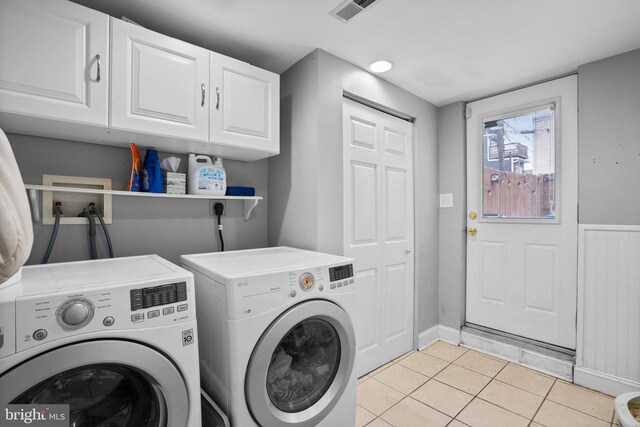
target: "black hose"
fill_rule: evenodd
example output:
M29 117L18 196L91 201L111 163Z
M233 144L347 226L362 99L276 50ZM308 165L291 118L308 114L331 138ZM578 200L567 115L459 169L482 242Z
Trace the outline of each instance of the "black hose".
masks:
M224 242L222 232L221 219L221 215L218 215L218 228L221 246L221 252L224 252Z
M93 217L86 208L83 208L83 212L79 215L86 217L89 223L89 229L90 251L92 260L98 258L97 254L96 241L95 234L96 236L96 226L95 221Z
M91 206L90 208L92 213L94 213L97 217L100 223L104 233L107 242L109 253L110 258L114 258L114 253L113 249L112 244L108 230L103 218L100 214L98 210L95 206Z
M51 236L44 256L41 264L45 264L47 263L53 248L57 235L59 227L62 211L60 207L56 205L55 214L55 220Z

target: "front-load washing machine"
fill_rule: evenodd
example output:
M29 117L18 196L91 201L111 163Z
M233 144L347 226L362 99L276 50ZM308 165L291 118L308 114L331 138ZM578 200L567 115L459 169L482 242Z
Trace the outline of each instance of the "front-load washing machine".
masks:
M62 404L69 405L69 424L78 427L113 426L124 427L198 427L201 423L199 375L195 305L193 275L187 271L155 255L32 266L23 268L21 281L0 289L0 405L15 404L24 406Z
M356 298L352 259L286 247L271 248L181 256L182 265L193 272L196 285L196 300L199 322L201 383L203 388L227 413L233 427L283 427L287 426L306 427L316 426L329 427L351 426L355 424L356 404L355 337L354 326Z

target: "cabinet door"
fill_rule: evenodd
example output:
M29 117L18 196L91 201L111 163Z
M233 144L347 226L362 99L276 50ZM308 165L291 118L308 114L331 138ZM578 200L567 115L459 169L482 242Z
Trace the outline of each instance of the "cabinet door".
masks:
M54 0L34 0L30 1L0 0L0 111L25 115L73 122L107 126L109 68L108 45L109 16L70 2Z
M206 98L209 94L209 51L204 49L120 20L112 18L112 73L111 96L111 128L128 130L192 140L208 141L209 104Z
M213 143L229 145L267 152L271 155L279 154L279 104L280 98L279 75L270 72L240 61L211 52L212 87L213 91L211 99L211 131L210 138Z

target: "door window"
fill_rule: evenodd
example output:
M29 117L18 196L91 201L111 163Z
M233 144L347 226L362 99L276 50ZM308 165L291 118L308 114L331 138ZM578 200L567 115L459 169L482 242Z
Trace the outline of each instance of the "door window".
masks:
M271 402L280 410L287 413L300 412L314 405L328 390L335 378L339 363L341 351L340 341L336 330L329 322L316 318L311 318L298 323L286 333L273 352L268 369L266 388Z
M70 404L70 425L77 427L146 427L158 426L160 421L160 403L153 387L143 374L128 366L111 364L101 364L72 369L51 377L30 388L10 403L15 404Z
M557 218L556 207L556 169L555 104L550 104L535 109L517 113L509 114L483 121L483 218L526 219L553 219Z

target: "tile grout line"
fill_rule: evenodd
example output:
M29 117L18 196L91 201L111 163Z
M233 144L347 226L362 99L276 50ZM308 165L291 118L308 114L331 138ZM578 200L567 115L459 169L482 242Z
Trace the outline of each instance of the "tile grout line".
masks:
M448 414L413 397L409 394L405 394L403 398L401 399L378 416L365 425L365 427L371 423L376 419L379 418L383 421L389 423L380 417L389 411L400 403L407 398L410 398L421 404L426 406L431 409L437 412L446 416L452 419L446 424L448 425L456 419ZM442 384L446 385L455 389L456 390L469 394L464 391L437 380L434 378L430 378L425 382L420 387L428 382L432 380ZM451 361L443 370L447 367L453 363ZM394 390L404 394L405 393L395 389ZM469 403L474 400L476 396L474 396ZM386 385L380 381L377 381L382 384ZM393 389L394 387L387 386Z
M436 379L434 375L433 379L439 382L455 389L459 391L463 392L467 394L473 394L468 391L462 389L453 385L447 383L439 379ZM490 378L490 381L484 386L482 388L478 393L482 391L493 379L493 378L486 375L481 374L472 370L456 365L455 366L469 371L476 374L483 376L487 378ZM472 396L477 397L477 393ZM447 368L448 366L443 369L443 370Z
M419 400L414 398L408 394L404 394L404 392L398 390L378 380L378 382L387 386L405 395L404 397L390 407L381 414L375 418L365 425L365 427L374 421L378 418L385 422L388 422L380 417L389 411L400 403L407 398L410 398L421 404L426 406L431 409L435 410L435 411L444 415L452 419L446 424L449 425L455 418L431 406L424 403ZM434 377L443 370L453 364L453 361L449 362L431 355L424 353L425 355L436 358L436 359L441 360L448 364L439 371L432 377L427 376L428 380L424 383L418 387L419 389L423 385L432 380L439 382ZM424 376L424 374L414 370L410 368L406 368L418 373ZM463 352L458 358L454 359L454 361L468 352L466 350L464 354ZM370 377L371 380L376 378ZM412 391L414 393L417 388ZM399 363L402 359L398 361ZM396 364L397 362L392 363ZM402 364L401 366L405 367Z
M532 426L544 403L548 401L563 407L577 412L603 422L608 423L610 427L615 427L615 411L612 410L611 421L604 420L598 416L576 409L556 401L549 398L551 392L560 380L556 378L533 371L533 373L544 376L553 380L551 385L543 397L539 395L523 388L498 379L498 376L507 366L512 365L522 369L531 370L523 366L507 361L500 359L495 359L505 363L492 377L460 365L454 363L473 350L462 346L466 351L450 361L446 360L434 355L418 350L410 351L386 364L387 366L376 374L381 373L396 364L418 374L422 375L428 379L408 393L397 389L379 380L375 379L372 374L375 370L362 376L366 378L362 382L372 379L381 384L403 395L401 399L379 415L371 414L375 417L365 425L366 427L378 419L386 423L389 423L380 417L395 407L407 398L410 398L419 403L451 419L446 425L450 425L452 422L457 421L465 425L467 425L457 418L474 400L478 399L502 409L510 413L526 419L523 415L482 398L480 395L494 380L506 385L542 398L540 403L527 424L528 427ZM462 368L486 377L490 379L488 383L483 386L462 409L459 410L453 417L411 396L411 394L432 380L469 395L468 391L463 390L434 378L452 365ZM399 363L414 353L420 353L446 363L444 367L436 371L433 376L429 376L424 373L403 365ZM493 356L486 355L488 358Z
M474 397L484 401L497 407L505 410L511 413L521 417L529 420L528 426L530 426L538 411L546 399L546 395L542 396L530 392L521 388L505 382L499 380L497 377L510 363L506 363L495 375L487 385ZM494 402L492 402L484 398L480 397L480 393L494 381L496 381L502 384L513 387L521 391L523 391L537 397L542 397L542 400L531 418L527 417L508 408L506 408ZM555 383L555 378L554 381L550 388L547 392L547 396L549 394Z
M557 382L558 381L563 381L562 379L556 378L549 392L545 397L545 401L547 400L565 408L572 410L595 419L603 422L612 424L612 423L597 416L569 406L551 399L548 399L548 395L551 391ZM593 391L593 390L578 385L574 383L566 383L572 385L588 390ZM596 393L603 394L603 393L596 392ZM604 395L610 397L612 396ZM614 412L615 415L615 409Z
M387 422L383 419L379 417L395 406L407 397L409 396L401 391L396 389L381 381L375 379L372 373L376 371L381 368L377 368L363 376L368 376L367 380L374 380L379 383L388 387L404 395L404 397L397 402L379 415L374 414L370 411L374 416L372 420L366 423L364 427L373 423L376 419L380 419L385 422ZM400 359L397 358L387 363L385 368L380 370L376 375L386 370L392 366L396 364L416 351L412 350L404 355L400 356L399 355ZM364 409L368 411L367 409L363 407ZM414 372L418 372L413 370L412 370Z
M505 384L526 392L534 395L539 397L543 397L544 398L546 394L544 395L537 394L530 391L524 388L510 383L500 379L496 378L495 379L503 384ZM555 385L555 380L558 378L552 377L547 377L552 380L553 380L552 387L554 383ZM513 364L514 366L523 368L524 369L528 369L516 364ZM539 375L543 375L536 372L537 371L531 371ZM510 361L507 365L511 364L511 362Z
M529 424L530 427L532 423L533 423L540 410L543 405L547 400L549 395L551 392L557 381L557 378L555 378L554 381L549 389L545 395L538 408L535 412Z
M508 364L505 364L491 379L482 389L478 391L478 393L474 395L472 399L459 411L458 412L453 419L457 420L458 415L459 416L479 395L493 380ZM459 421L463 423L463 424L465 423L460 420L457 421Z
M454 421L459 414L477 397L477 394L472 396L472 398L461 410L457 412L455 416L452 416L430 405L412 397L413 396L407 395L407 396L440 413L452 419L447 425ZM452 388L456 390L471 395L467 391L463 390L441 381L435 378L437 374L443 371L450 366L454 364L454 362L468 352L465 352L457 358L450 362L444 367L436 374L427 381L423 385L432 380ZM477 393L479 394L494 378L488 377L492 379ZM467 425L460 420L456 420L463 424ZM476 372L469 369L461 367L468 370L472 372ZM501 369L496 375L504 368L504 365ZM458 365L454 366L462 367ZM445 360L437 358L440 360ZM434 357L436 356L431 356Z

